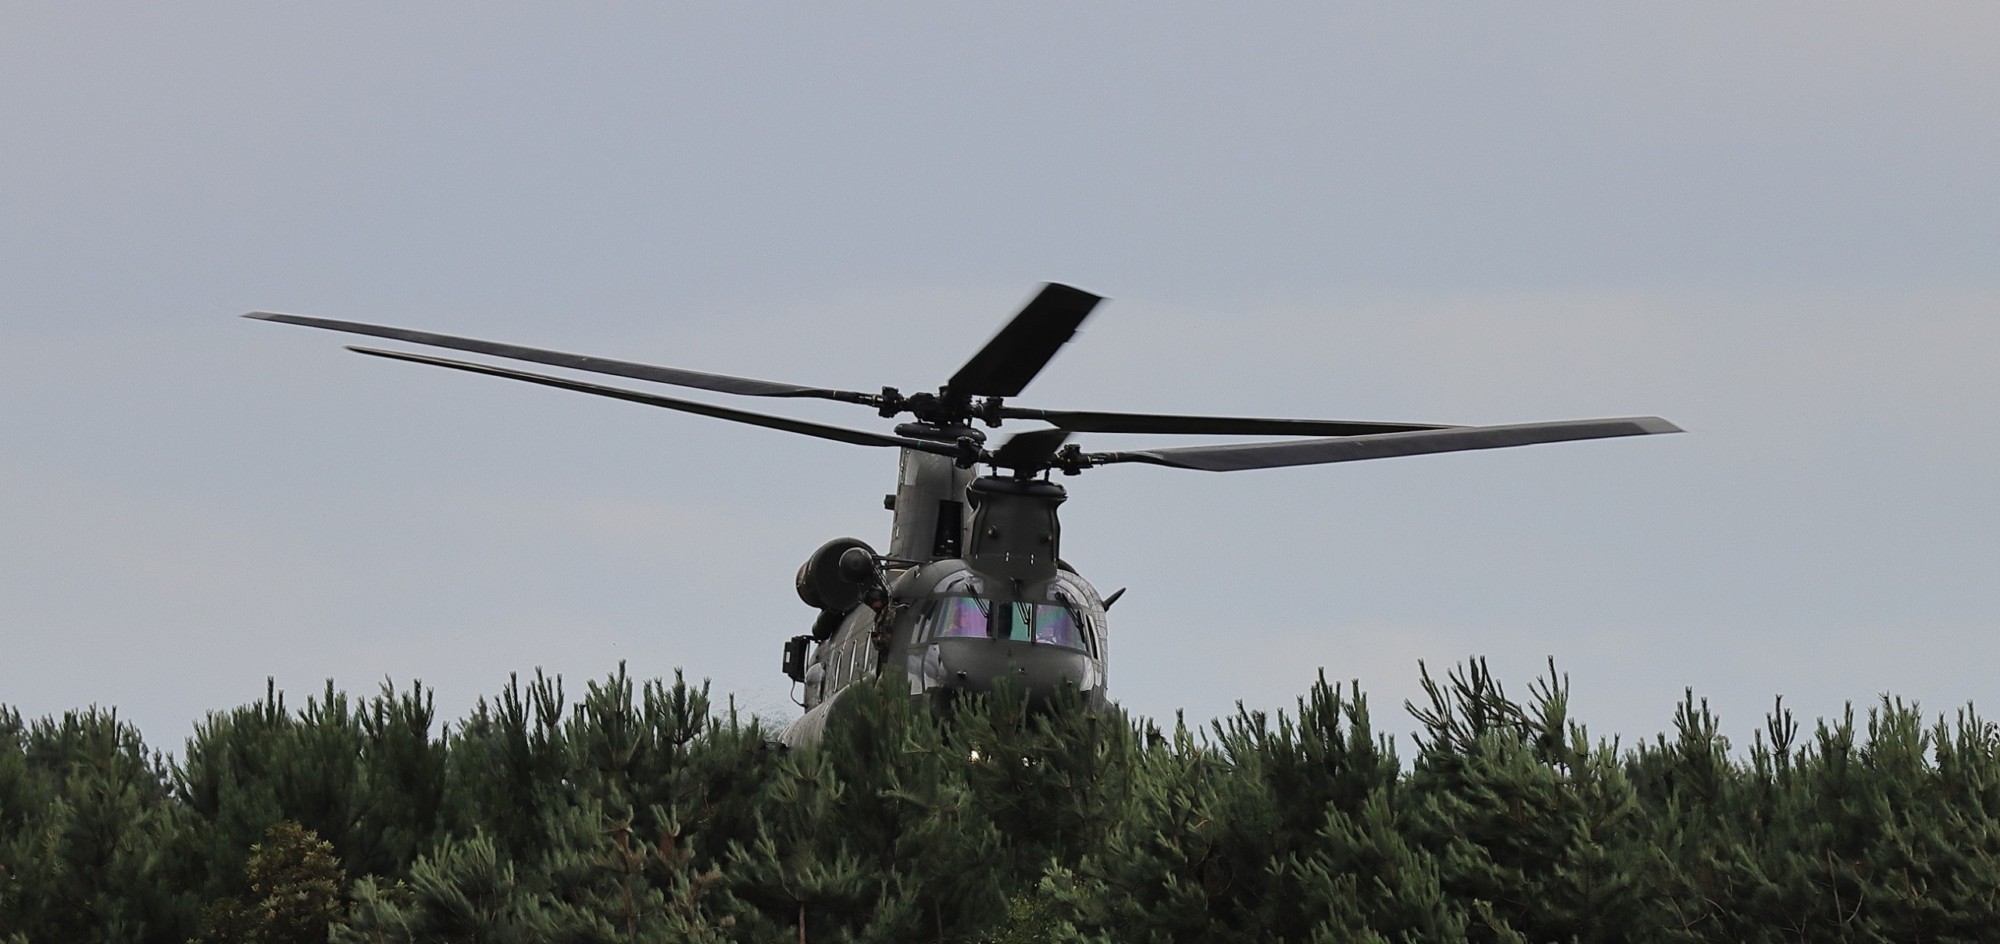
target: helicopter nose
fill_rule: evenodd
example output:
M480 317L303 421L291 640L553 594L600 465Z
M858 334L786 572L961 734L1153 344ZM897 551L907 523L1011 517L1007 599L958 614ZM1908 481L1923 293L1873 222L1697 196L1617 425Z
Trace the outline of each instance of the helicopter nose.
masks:
M976 639L939 640L925 657L926 669L921 680L924 690L941 689L960 692L986 692L1005 681L1036 701L1048 699L1065 688L1090 693L1099 687L1099 671L1086 653L1057 646L1006 640Z

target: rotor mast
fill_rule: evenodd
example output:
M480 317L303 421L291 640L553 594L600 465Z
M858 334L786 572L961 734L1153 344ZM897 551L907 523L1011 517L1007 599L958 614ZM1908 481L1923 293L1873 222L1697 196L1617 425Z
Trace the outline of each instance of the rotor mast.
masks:
M918 393L906 397L893 388L885 388L873 401L883 417L910 412L918 421L897 426L898 436L950 446L956 454L906 447L901 450L897 489L891 507L895 514L888 557L921 562L965 556L969 545L968 489L976 478L975 464L986 457L982 448L986 438L972 423L998 426L1006 415L1005 398L1018 395L1070 339L1102 298L1067 285L1047 284L934 394Z
M966 543L967 517L965 513L968 487L975 477L975 469L961 466L957 458L905 447L900 452L897 488L888 502L894 514L887 556L899 560L924 562L961 556ZM979 431L966 427L940 427L927 424L902 424L897 430L899 436L953 444L968 439L978 444L986 438Z

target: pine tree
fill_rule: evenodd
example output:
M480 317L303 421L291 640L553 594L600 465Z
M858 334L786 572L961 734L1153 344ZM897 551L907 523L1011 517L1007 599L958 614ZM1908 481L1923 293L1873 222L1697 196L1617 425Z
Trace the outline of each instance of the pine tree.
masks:
M331 845L294 822L281 820L268 831L264 841L252 847L244 872L245 894L212 903L205 912L199 944L324 944L330 927L346 913L346 875Z
M181 829L168 789L169 770L162 757L146 749L136 729L110 712L94 708L24 725L12 709L0 711L0 935L21 934L31 940L98 942L181 942L196 928L197 900L180 876L181 863L170 854Z
M272 685L261 702L209 716L177 766L154 754L115 713L91 710L28 723L0 708L0 944L34 941L433 941L1232 941L1607 941L1984 940L2000 904L2000 728L1968 710L1932 721L1896 699L1816 725L1808 737L1780 704L1745 752L1734 752L1707 706L1688 693L1667 734L1622 751L1569 719L1567 682L1553 670L1515 701L1477 660L1425 680L1427 704L1408 706L1422 726L1407 770L1372 726L1362 693L1317 683L1293 712L1250 713L1170 731L1063 700L1034 706L1007 689L931 711L893 687L849 691L818 748L785 751L682 679L637 683L620 668L568 703L558 679L516 680L459 726L440 730L422 686L355 701L329 687L293 712Z
M1609 747L1592 749L1585 730L1567 721L1567 683L1554 669L1532 689L1528 706L1509 700L1481 659L1451 671L1442 684L1424 671L1422 679L1430 706L1410 709L1423 725L1414 766L1401 792L1407 834L1436 858L1444 890L1468 909L1467 931L1471 940L1627 940L1632 930L1656 924L1651 904L1621 861L1633 850L1642 820L1636 797Z

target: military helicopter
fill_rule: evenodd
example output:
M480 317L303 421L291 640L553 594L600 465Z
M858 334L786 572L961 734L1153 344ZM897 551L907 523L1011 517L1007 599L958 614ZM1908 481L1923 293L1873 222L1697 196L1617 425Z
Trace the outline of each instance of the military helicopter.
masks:
M386 326L261 311L244 317L339 331L625 378L742 396L824 399L870 406L884 420L910 415L889 434L845 428L542 374L403 351L349 347L359 353L528 382L851 444L899 449L897 489L884 500L894 514L888 546L880 552L856 537L828 541L801 565L794 584L802 601L819 612L809 631L785 641L781 669L802 691L803 715L779 733L790 746L816 742L844 692L863 680L900 676L913 699L936 706L1009 680L1037 700L1071 688L1090 706L1105 704L1109 644L1106 615L1123 590L1105 597L1062 559L1058 510L1067 493L1051 476L1133 462L1200 471L1237 471L1681 431L1659 417L1629 417L1486 426L1202 416L1035 409L1010 405L1103 299L1070 286L1049 283L935 392L836 390L629 362ZM1273 441L1087 453L1069 438L1080 433L1295 437ZM1048 425L1017 434L990 449L976 423L994 429L1011 419Z

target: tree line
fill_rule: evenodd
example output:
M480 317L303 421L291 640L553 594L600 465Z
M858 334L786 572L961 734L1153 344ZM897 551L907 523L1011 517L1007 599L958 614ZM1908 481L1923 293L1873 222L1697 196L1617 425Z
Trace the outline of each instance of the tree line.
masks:
M460 721L441 725L421 685L355 700L329 686L296 709L274 688L259 702L211 715L170 761L112 711L91 709L32 721L0 708L0 942L812 942L1967 941L1991 939L2000 913L2000 730L1968 710L1929 720L1895 699L1802 729L1780 708L1745 749L1731 750L1705 704L1687 698L1667 733L1628 747L1594 740L1567 712L1567 681L1553 671L1513 699L1477 660L1425 681L1409 758L1373 727L1363 692L1321 680L1286 713L1241 712L1199 728L1135 721L1116 711L1030 710L1011 692L963 701L944 719L891 690L860 689L817 749L774 748L770 731L679 678L636 683L621 669L570 698L559 678L515 680Z

